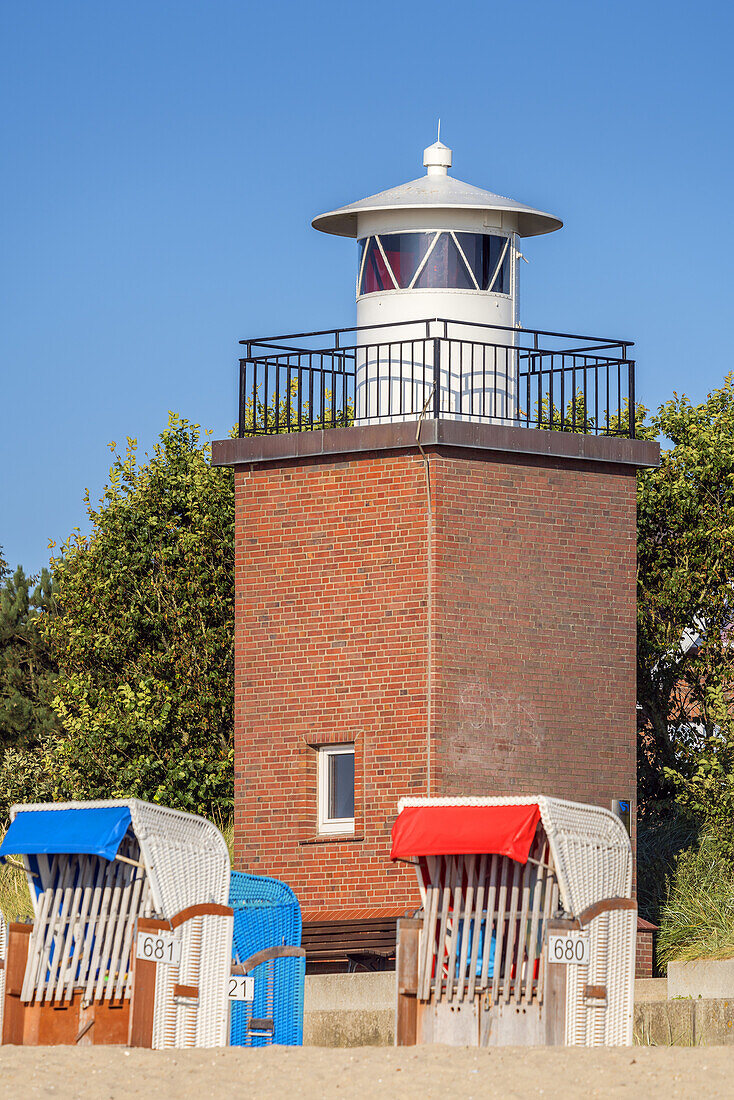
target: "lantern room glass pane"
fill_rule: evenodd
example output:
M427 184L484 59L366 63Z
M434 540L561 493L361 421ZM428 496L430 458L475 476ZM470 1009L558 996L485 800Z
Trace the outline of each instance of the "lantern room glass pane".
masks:
M382 234L380 239L384 252L398 285L402 289L408 288L435 234L429 233L405 233L403 234Z
M360 290L361 295L385 290L391 290L395 288L379 248L376 237L371 237L369 241Z
M354 817L354 752L329 753L328 761L328 816L330 820L349 819Z
M428 258L414 285L419 288L479 290L502 294L510 294L510 255L506 237L493 234L455 232L460 249L449 231L441 231L433 247L435 232L411 232L379 235L361 239L359 245L359 271L363 271L359 295L396 289L408 289L427 252Z
M505 252L505 245L507 238L495 235L457 232L456 236L474 274L480 289L485 291L490 289L495 293L510 294L510 265L509 246ZM504 250L504 257L493 284L492 280Z
M471 290L475 289L470 273L450 233L442 232L436 242L421 273L415 283L415 288L462 289Z

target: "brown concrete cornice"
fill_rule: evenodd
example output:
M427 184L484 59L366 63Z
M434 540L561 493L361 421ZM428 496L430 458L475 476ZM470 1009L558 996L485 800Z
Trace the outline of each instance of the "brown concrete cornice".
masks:
M518 456L523 455L642 468L659 466L659 443L608 436L596 436L518 427L461 422L442 419L426 419L421 423L420 440L423 449L454 448ZM265 463L279 463L308 458L332 458L363 453L416 448L416 421L399 423L257 436L216 441L212 445L212 464L218 466L235 466Z

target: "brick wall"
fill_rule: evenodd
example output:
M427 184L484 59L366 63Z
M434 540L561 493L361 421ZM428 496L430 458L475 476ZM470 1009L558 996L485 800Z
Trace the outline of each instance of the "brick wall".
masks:
M541 458L517 460L437 454L434 460L436 529L435 546L435 781L437 794L537 793L597 803L610 810L612 798L635 800L635 653L636 645L635 560L636 482L633 474L588 464L563 465Z
M655 976L654 952L655 938L655 931L638 928L636 942L635 978L651 978Z
M658 974L655 958L657 940L658 926L638 917L638 922L636 942L636 955L635 978L652 978Z
M432 794L546 793L609 805L612 798L635 798L635 742L635 484L634 467L542 457L440 449L431 452L432 518L428 523L424 466L412 447L237 467L235 852L239 868L283 878L295 888L305 909L417 905L414 872L388 860L389 832L400 795L425 795L430 765ZM323 840L316 836L316 745L346 741L356 744L356 830L354 840ZM427 750L429 695L432 738L429 764Z
M398 797L425 792L427 618L426 613L426 545L422 465L413 454L382 454L346 461L301 463L236 470L236 527L235 850L238 867L282 878L294 887L304 908L418 903L414 871L385 858ZM317 744L355 741L355 839L346 840L317 839Z

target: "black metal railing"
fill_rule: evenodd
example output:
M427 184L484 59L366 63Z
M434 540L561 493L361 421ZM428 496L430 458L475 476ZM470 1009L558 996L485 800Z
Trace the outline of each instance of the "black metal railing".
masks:
M635 362L627 356L632 342L436 319L324 331L246 341L246 355L240 362L239 436L294 432L432 417L635 438Z

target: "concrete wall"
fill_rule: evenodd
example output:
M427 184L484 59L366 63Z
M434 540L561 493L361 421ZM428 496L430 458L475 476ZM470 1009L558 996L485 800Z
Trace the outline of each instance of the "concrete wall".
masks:
M734 999L680 999L635 1004L634 1040L637 1045L674 1046L705 1046L734 1044Z
M731 998L734 1002L734 959L719 960L711 959L702 959L688 962L672 962L667 965L667 998L685 997L704 998Z
M304 1043L308 1045L334 1047L390 1046L394 1043L395 974L390 972L353 974L313 975L306 976L304 1026ZM664 1001L665 991L665 979L636 983L634 1036L638 1045L669 1045L684 1046L734 1044L734 998L704 999L682 998Z
M305 985L304 1026L304 1045L333 1047L392 1046L394 1041L395 1001L395 972L375 972L367 973L320 975L307 975Z

